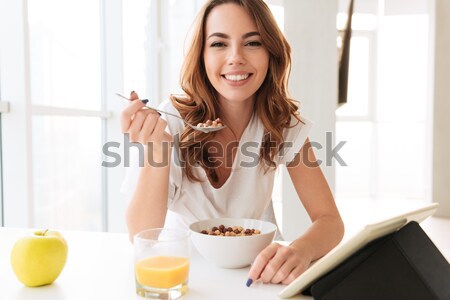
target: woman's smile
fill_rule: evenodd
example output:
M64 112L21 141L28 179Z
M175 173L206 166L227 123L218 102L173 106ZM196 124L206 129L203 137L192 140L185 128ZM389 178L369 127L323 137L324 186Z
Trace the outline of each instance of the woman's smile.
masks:
M227 83L228 84L233 87L239 87L244 85L249 82L250 79L253 74L251 73L228 73L230 74L225 74L221 75Z

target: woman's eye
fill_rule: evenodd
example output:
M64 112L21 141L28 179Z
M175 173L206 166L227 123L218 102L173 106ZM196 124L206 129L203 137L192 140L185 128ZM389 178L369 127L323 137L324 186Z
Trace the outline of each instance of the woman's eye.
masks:
M213 42L211 45L211 47L223 47L226 45L224 43L220 42Z
M249 42L245 45L252 47L258 47L262 46L262 43L258 41L251 41Z

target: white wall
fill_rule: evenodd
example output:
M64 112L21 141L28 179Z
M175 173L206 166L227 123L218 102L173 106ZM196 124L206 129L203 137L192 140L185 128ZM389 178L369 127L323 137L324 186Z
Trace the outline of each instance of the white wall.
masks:
M338 8L338 0L284 0L285 12L285 34L292 47L292 53L293 63L289 86L290 93L293 98L301 101L301 110L304 116L312 121L314 125L310 137L311 141L319 142L324 148L316 151L317 158L326 161L326 132L335 132L335 111L337 100L338 63L336 41L337 34L336 27L336 16ZM304 210L292 185L288 174L285 170L282 175L283 181L282 189L283 209L283 219L282 232L286 240L291 240L299 236L310 224L309 218ZM327 166L323 163L321 167L333 191L334 189L334 166Z
M435 31L436 35L435 46L435 74L434 97L433 161L433 174L432 197L433 201L441 203L436 215L450 217L450 160L449 156L450 142L450 123L449 119L450 113L450 88L449 84L450 76L450 36L449 32L450 24L450 1L446 0L436 0L435 13Z

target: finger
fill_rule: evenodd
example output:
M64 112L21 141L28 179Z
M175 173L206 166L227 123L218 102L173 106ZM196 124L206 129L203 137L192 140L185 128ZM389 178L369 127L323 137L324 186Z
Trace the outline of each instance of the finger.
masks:
M257 280L267 264L270 260L276 254L277 250L281 245L277 243L272 243L271 245L267 246L264 250L260 252L253 263L248 275L248 278L253 281Z
M135 114L130 126L127 132L129 133L129 137L131 142L136 142L138 139L143 125L148 115L151 114L148 110L140 110Z
M165 131L166 125L167 127L167 122L163 119L162 118L158 118L158 123L157 123L154 131L155 139L160 140L163 138Z
M139 99L139 98L138 94L134 91L131 91L130 94L130 100L134 100Z
M139 134L139 142L144 145L149 142L149 138L152 133L154 132L156 124L158 123L159 115L154 113L149 110L149 112L145 119L144 124L143 122L142 128Z
M281 283L284 284L289 284L291 283L302 274L306 271L307 267L306 269L303 265L296 266L290 273Z
M281 268L282 268L291 256L291 252L286 248L288 247L278 247L277 252L273 257L267 264L260 276L261 280L266 283L270 282L274 282L274 278L278 273L280 269ZM281 279L285 279L285 277L289 274L285 274L287 275ZM281 283L281 280L277 281ZM292 268L288 270L289 272Z
M121 125L122 133L124 133L128 132L130 126L134 115L146 105L140 101L133 101L122 111L121 116Z
M297 266L296 264L296 260L292 258L287 258L289 259L285 260L283 264L281 265L272 278L270 282L272 283L276 283L277 284L282 282L288 278L288 277L291 273Z

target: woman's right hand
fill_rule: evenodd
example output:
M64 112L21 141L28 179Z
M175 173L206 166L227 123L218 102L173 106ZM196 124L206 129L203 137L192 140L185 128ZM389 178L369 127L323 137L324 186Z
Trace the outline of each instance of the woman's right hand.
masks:
M153 153L156 154L155 151L161 151L165 149L171 149L170 145L173 139L172 136L165 131L167 124L167 122L160 117L159 113L151 109L145 109L145 104L139 100L139 97L137 93L133 91L130 96L131 103L121 112L121 129L124 134L128 133L131 142L138 142L146 146L152 146ZM162 147L165 142L169 147Z
M167 207L169 184L172 136L164 131L167 124L156 111L144 108L145 104L139 100L139 96L135 92L131 92L130 97L131 103L121 112L121 129L124 134L129 134L129 138L131 142L137 142L144 145L144 163L139 162L140 167L139 174L134 192L129 202L126 215L128 229L131 242L135 233L150 228L155 228L164 226Z

